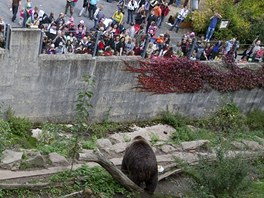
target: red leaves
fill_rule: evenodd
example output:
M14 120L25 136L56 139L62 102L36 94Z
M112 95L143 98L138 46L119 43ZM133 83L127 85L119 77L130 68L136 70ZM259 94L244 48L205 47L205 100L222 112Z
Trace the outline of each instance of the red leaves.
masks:
M156 58L156 59L140 61L140 65L137 69L126 63L128 71L139 73L138 77L139 87L144 91L152 92L160 94L173 93L193 93L201 90L206 91L204 87L210 87L221 92L236 91L242 89L252 89L256 87L264 87L264 66L256 72L247 68L238 68L234 63L229 71L221 71L213 68L201 62L188 60L187 58L182 58L174 57L172 58Z

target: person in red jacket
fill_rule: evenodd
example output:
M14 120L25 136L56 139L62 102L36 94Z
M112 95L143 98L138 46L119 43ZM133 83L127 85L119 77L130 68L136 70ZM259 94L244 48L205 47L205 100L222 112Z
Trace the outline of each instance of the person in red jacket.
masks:
M168 14L170 10L168 4L169 3L164 3L166 4L161 4L160 9L161 7L161 15L158 20L158 28L160 28L164 19Z

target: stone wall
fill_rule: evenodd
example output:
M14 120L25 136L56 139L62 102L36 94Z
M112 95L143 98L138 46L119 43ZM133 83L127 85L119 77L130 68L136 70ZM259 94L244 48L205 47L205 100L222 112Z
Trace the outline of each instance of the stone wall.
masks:
M147 119L152 117L167 109L173 112L179 112L191 116L204 116L213 111L226 102L233 101L246 112L256 108L264 110L264 93L263 89L245 90L227 94L222 94L215 91L204 93L200 92L192 94L173 94L159 95L145 92L141 92L135 88L137 85L135 74L125 71L125 67L124 60L132 64L137 64L137 60L141 57L99 57L93 58L89 55L39 55L40 39L41 34L39 30L20 29L12 29L11 36L10 50L0 50L0 101L5 110L9 105L15 110L16 115L30 118L33 121L44 121L48 120L56 122L66 122L71 121L74 117L74 110L76 97L78 92L84 85L81 77L85 74L93 75L96 82L92 103L94 107L91 111L91 118L96 121L102 120L107 117L113 121L130 121Z

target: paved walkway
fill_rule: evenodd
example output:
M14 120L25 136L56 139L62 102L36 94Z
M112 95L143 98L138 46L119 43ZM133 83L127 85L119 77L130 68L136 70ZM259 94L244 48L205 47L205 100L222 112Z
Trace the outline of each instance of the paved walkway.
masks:
M55 16L55 18L57 18L60 12L64 12L65 6L65 1L67 0L32 0L33 6L34 8L35 6L39 7L39 9L43 10L49 15L50 12L54 12ZM19 23L18 25L18 20L19 14L17 14L17 20L14 22L11 21L12 13L9 9L9 4L10 0L1 0L0 3L0 17L3 17L5 22L9 24L13 27L20 27ZM98 5L103 5L104 9L103 11L106 17L112 17L113 13L117 10L117 1L113 0L113 2L111 3L105 1L107 0L99 0L97 4ZM80 20L84 20L86 25L89 29L93 27L94 22L86 17L78 17L79 12L82 7L82 4L83 0L79 0L76 5L73 17L74 17L76 23L78 23ZM157 35L161 33L164 33L168 31L169 27L165 22L167 22L169 16L167 16L164 20L162 27L157 31ZM181 29L180 30L176 35L175 31L169 32L172 38L175 38L180 39L183 34L189 30ZM175 15L179 8L174 7L176 6L171 5L170 7L171 11L170 11L169 15ZM124 21L126 21L127 17L127 10L124 17ZM24 5L26 1L27 0L22 0L22 5ZM69 16L66 16L66 22L69 18ZM126 23L125 26L127 26Z

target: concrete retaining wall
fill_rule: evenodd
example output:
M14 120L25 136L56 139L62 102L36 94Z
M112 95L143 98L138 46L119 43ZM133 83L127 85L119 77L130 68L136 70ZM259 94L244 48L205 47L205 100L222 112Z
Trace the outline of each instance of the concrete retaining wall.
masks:
M206 93L153 95L152 93L141 92L134 88L137 84L135 75L124 70L125 66L123 60L129 61L132 64L137 64L138 57L98 57L94 59L89 55L38 55L40 43L40 36L41 34L39 30L20 29L12 29L11 36L10 50L0 50L0 101L5 110L9 105L15 110L16 115L28 117L33 121L44 121L48 120L56 122L66 122L71 121L74 117L74 110L76 97L78 92L83 86L82 75L89 74L94 76L96 83L92 102L94 107L91 111L91 118L98 121L104 119L109 113L109 119L113 121L130 121L147 119L152 117L167 109L174 112L178 112L192 116L204 116L213 111L226 102L233 101L246 112L256 108L264 110L264 89L245 90L227 94L220 94L219 92L213 91Z

